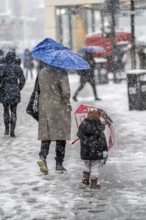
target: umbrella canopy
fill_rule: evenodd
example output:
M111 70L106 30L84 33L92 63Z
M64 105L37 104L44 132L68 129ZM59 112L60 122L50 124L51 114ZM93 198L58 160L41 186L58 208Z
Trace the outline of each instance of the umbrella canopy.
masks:
M94 108L98 109L100 113L100 118L105 121L106 125L105 133L107 141L108 149L110 149L114 146L116 146L115 134L113 126L113 122L112 120L106 112L102 109L98 107L93 106L84 104L83 104L79 106L75 112L75 114L74 112L77 127L79 127L80 123L82 122L85 117L86 119L89 109ZM73 141L72 142L73 145L79 138L78 138Z
M89 64L79 55L71 51L71 50L55 41L50 38L46 38L33 48L31 52L31 55L41 61L49 65L49 66L53 66L63 68L77 70L85 69L89 69L91 68Z
M82 47L77 51L82 53L83 52L91 53L96 52L105 52L104 48L100 46L84 46L86 47Z

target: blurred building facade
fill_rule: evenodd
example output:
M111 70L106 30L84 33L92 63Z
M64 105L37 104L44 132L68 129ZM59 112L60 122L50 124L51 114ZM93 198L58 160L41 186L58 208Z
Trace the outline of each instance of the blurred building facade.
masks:
M146 19L146 0L136 0L134 1L135 9L134 15L135 19L135 35L136 41L140 41L146 43L146 23L144 22ZM118 24L119 30L124 31L131 31L131 15L130 8L131 0L121 0L121 10L119 14Z
M1 26L0 33L0 42L10 41L11 42L15 45L22 50L22 49L27 48L34 46L34 44L44 37L44 1L42 0L17 0L19 1L13 0L0 0L0 22Z
M45 35L54 39L55 39L64 45L76 51L76 50L84 44L85 34L97 31L101 30L102 22L101 9L102 5L104 2L104 0L69 0L59 1L61 0L45 0Z
M109 21L109 19L104 12L105 0L64 0L62 1L58 0L45 0L45 33L46 37L50 37L57 40L64 45L76 51L80 47L84 45L85 35L95 32L99 32ZM131 0L119 0L120 6L121 11L116 15L116 28L121 30L131 32L130 25L130 6ZM136 12L135 11L136 29L136 36L140 35L146 38L146 32L142 27L145 23L141 21L145 16L146 0L135 0Z
M41 0L0 0L0 43L3 43L3 41L9 41L16 45L21 50L28 47L29 48L33 47L34 45L45 37L50 37L57 40L68 47L72 49L77 50L80 46L84 45L85 35L94 32L100 31L102 26L105 21L105 16L102 11L104 6L105 0ZM124 26L122 23L125 19L129 19L129 13L128 17L126 13L119 19L120 26L122 26L123 30L128 30L129 26L126 25L130 23L130 20L124 22ZM137 30L138 35L145 34L144 30L140 28L141 21L138 21L142 18L145 11L142 12L137 15L143 15L136 18L137 26ZM139 10L146 8L146 0L135 0L136 6ZM130 0L120 0L121 4L125 3L125 9L129 7Z

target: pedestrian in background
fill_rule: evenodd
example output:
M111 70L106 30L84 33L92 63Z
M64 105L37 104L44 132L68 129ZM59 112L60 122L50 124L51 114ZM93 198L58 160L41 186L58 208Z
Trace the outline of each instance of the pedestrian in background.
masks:
M16 49L15 48L10 51L13 52L15 57L15 64L21 65L21 59L16 53Z
M0 49L0 67L2 63L3 65L4 63L4 54L3 50ZM1 96L2 90L1 92L2 86L2 75L0 73L0 99L1 101Z
M140 65L140 69L146 69L146 53L144 52L146 47L144 44L142 47L140 45L137 50L138 57L139 55Z
M96 64L92 55L92 53L89 53L85 52L83 56L83 57L89 64L91 68L92 69L84 70L79 70L78 73L80 76L80 85L73 96L73 100L76 101L77 101L77 97L79 93L84 87L87 82L90 84L93 90L93 92L95 100L101 100L97 95L96 87L95 83L95 79L94 70Z
M56 170L58 173L62 173L66 170L63 165L65 154L66 140L70 139L71 121L71 117L70 94L70 90L68 76L67 72L62 68L51 67L45 64L45 67L39 72L38 79L40 93L39 94L39 120L38 139L41 140L41 147L39 155L40 159L36 162L40 168L40 171L45 174L48 174L48 170L46 158L49 153L49 148L52 141L56 141L56 158L55 156L56 164Z
M100 188L100 183L98 182L100 166L101 166L101 160L106 156L108 151L105 134L104 135L105 124L101 123L99 110L91 108L88 113L87 118L85 118L81 124L80 124L77 135L80 139L80 154L81 158L84 162L84 168L82 182L85 185L89 185L90 177L91 179L91 183L90 188L93 189Z
M3 64L4 62L4 53L2 49L0 49L0 64Z
M29 49L25 49L24 54L24 58L23 62L24 62L25 76L27 80L28 78L28 74L30 73L31 78L33 81L33 70L34 66L33 59L30 53Z
M25 78L23 74L23 71L20 66L16 62L16 56L14 52L13 51L9 51L6 55L4 60L6 61L1 65L0 66L0 72L1 88L1 92L0 101L3 105L4 109L4 113L3 115L4 119L5 131L4 135L9 135L9 132L11 137L15 137L15 131L17 116L17 106L21 99L20 92L23 88L25 83Z

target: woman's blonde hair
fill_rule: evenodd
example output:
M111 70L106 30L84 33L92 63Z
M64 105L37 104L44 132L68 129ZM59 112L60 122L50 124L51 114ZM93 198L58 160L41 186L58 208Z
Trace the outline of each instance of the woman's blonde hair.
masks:
M90 108L92 109L89 109L88 113L87 118L92 119L100 119L100 114L99 109L95 108Z

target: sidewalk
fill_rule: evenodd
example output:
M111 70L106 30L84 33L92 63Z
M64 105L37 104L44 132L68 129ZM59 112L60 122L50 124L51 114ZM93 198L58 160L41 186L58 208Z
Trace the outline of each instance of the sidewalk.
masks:
M101 85L97 86L99 96L103 100L99 102L94 100L92 94L92 90L89 85L86 85L83 91L79 94L79 102L72 102L73 112L81 103L86 104L96 105L106 110L113 119L116 131L117 143L117 148L112 149L109 154L109 158L106 165L101 170L100 178L101 182L101 189L97 190L83 189L81 184L82 172L82 162L80 159L80 151L78 142L74 145L67 144L64 166L68 169L65 174L59 175L55 173L55 147L52 143L48 159L49 175L45 176L40 173L36 163L40 146L40 141L37 141L37 123L28 115L26 115L25 111L33 86L31 82L28 81L22 93L22 102L18 108L18 120L16 133L17 139L12 139L3 135L2 108L0 104L0 159L1 163L0 172L1 177L0 186L0 215L2 220L61 220L145 220L146 212L146 190L145 186L146 182L146 166L145 162L146 146L146 137L145 133L146 123L146 111L128 111L127 88L126 81L119 84L115 84ZM70 75L71 90L72 94L78 86L78 76L74 75ZM74 139L76 132L75 120L72 113L72 139Z

